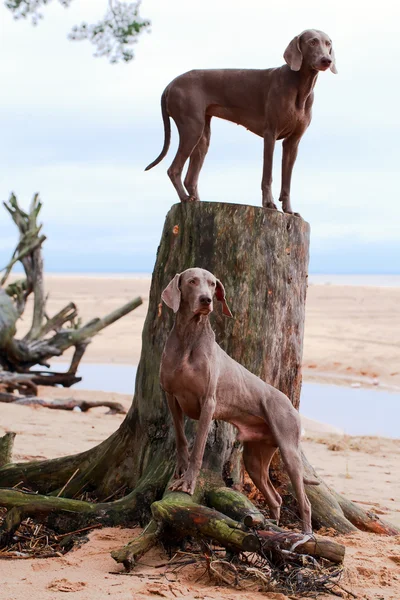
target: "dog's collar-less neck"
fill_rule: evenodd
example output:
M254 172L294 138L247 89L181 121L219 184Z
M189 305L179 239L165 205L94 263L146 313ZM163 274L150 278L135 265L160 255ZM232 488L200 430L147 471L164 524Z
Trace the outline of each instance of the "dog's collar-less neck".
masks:
M211 334L213 340L215 337L209 321L208 315L185 313L178 312L176 316L175 323L173 329L177 337L187 344L189 339L195 339L198 341L200 337L204 335L208 336Z
M308 68L305 68L300 70L298 74L300 79L300 83L298 85L298 92L296 100L296 104L298 108L304 109L306 103L315 86L318 76L318 71L312 70Z

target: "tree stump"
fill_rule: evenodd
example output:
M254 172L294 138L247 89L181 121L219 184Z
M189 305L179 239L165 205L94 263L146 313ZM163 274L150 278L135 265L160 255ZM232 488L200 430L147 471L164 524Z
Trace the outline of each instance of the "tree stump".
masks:
M266 525L256 509L251 510L247 499L238 500L238 492L226 488L241 484L243 475L240 447L236 441L234 428L227 423L213 422L207 441L202 470L194 497L165 491L175 466L175 440L170 414L159 384L159 368L162 351L173 322L173 313L161 301L161 293L175 274L194 266L210 270L223 282L234 319L225 319L218 306L211 320L218 341L227 353L250 370L287 394L297 409L299 403L301 384L301 367L308 258L309 225L300 218L253 206L196 202L173 205L167 215L152 278L148 312L143 331L143 343L132 405L124 421L115 433L95 448L74 456L40 462L6 465L0 469L0 486L11 488L20 481L40 494L31 499L24 498L23 492L0 491L0 504L9 508L18 503L19 517L33 515L49 519L59 530L66 531L92 523L123 524L152 523L144 538L113 554L116 560L131 566L136 558L154 543L164 526L170 531L172 522L164 523L163 518L172 511L183 516L187 508L195 520L201 515L202 525L198 532L210 536L213 529L207 521L211 513L201 510L201 504L214 509L213 519L220 532L220 544L234 521L239 529L252 524L258 528ZM313 488L312 502L318 507L318 526L324 525L324 513L330 523L331 503L327 500L334 495L325 485ZM336 497L335 525L340 532L356 529L345 517ZM66 498L78 498L85 491L97 496L98 505L75 500L67 502ZM275 462L275 480L285 493L286 479L280 465ZM197 423L187 419L186 432L189 442L193 439ZM121 488L127 495L114 501L100 502L120 493ZM8 530L13 530L17 521L13 518ZM337 548L333 554L343 557L343 551ZM182 526L174 532L182 536ZM316 492L321 487L323 494Z

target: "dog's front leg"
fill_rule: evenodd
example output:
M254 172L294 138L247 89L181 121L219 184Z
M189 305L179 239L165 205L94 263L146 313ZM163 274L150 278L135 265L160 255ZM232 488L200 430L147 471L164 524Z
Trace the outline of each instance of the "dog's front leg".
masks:
M279 199L282 204L282 211L289 214L294 214L297 216L301 216L297 213L294 213L291 205L290 194L292 172L296 159L301 136L297 135L292 135L284 140L282 146L282 183L280 197Z
M272 179L273 157L275 142L275 136L271 131L267 130L264 133L264 144L263 167L262 186L261 184L262 192L262 205L264 208L277 209L277 208L273 200L272 189Z
M184 426L184 417L182 409L174 396L166 392L167 401L173 420L175 432L177 457L174 477L177 479L183 475L187 469L189 461L188 443L185 435Z
M210 426L215 410L216 402L215 397L211 397L203 401L194 444L190 455L189 464L187 469L183 476L169 486L170 490L185 492L192 495L194 492L198 475L201 469L205 447Z

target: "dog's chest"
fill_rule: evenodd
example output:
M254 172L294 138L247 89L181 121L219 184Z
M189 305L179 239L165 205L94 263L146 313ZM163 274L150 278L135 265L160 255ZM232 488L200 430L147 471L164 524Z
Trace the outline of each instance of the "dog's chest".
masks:
M189 395L199 397L203 397L206 393L209 386L212 368L211 361L205 356L203 352L189 351L183 353L179 352L165 352L162 360L160 372L160 379L161 385L165 391L178 397Z

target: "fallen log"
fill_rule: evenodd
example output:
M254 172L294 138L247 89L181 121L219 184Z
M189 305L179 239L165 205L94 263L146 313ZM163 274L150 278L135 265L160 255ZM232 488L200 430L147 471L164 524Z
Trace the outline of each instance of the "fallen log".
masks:
M303 534L281 530L281 532L264 530L256 532L260 539L262 548L264 551L268 548L276 550L294 552L298 554L304 554L318 558L323 558L337 564L343 562L345 554L345 546L336 542L331 538L318 535L306 536Z
M256 552L260 549L260 543L256 535L236 521L214 509L195 503L187 494L177 492L168 494L161 500L152 504L151 509L154 520L168 526L175 533L183 537L190 536L197 538L202 537L215 541L227 548L235 551Z

